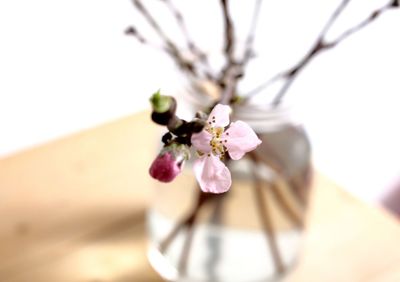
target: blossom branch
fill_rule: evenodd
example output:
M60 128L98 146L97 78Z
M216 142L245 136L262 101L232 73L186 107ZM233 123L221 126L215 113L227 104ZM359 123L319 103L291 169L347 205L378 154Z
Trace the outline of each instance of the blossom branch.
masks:
M262 0L257 0L254 7L253 15L252 20L245 44L245 49L242 60L241 61L237 63L237 68L236 73L234 79L234 86L236 89L238 82L238 80L243 78L245 74L245 68L247 64L254 54L252 48L255 36L259 15L261 8ZM225 98L224 96L222 97L226 99L228 98L232 99L234 95L234 93L230 93L230 98L229 95L229 91L228 94L224 94L229 97ZM222 100L222 102L226 102L224 101Z
M399 1L397 0L391 2L379 9L377 9L371 13L368 17L355 26L347 30L337 37L337 39L332 42L328 43L326 43L326 47L324 48L331 48L335 46L348 37L366 26L372 22L384 12L389 9L396 8L394 7L399 7L398 5Z
M167 53L168 53L168 51L165 47L161 46L158 45L153 42L149 41L145 36L138 31L136 27L132 26L130 26L125 30L125 34L133 37L142 44L145 45L152 47L156 49L164 51Z
M224 21L225 31L225 44L224 51L229 65L234 63L234 43L235 45L233 26L232 20L229 11L228 4L228 0L222 0L220 1L222 8Z
M174 17L182 33L185 38L188 48L191 52L205 64L208 66L208 59L204 52L200 50L200 49L194 42L188 32L184 18L182 14L179 10L174 4L171 0L159 0L165 3L165 4L170 11Z
M339 5L335 10L323 28L318 37L317 42L323 40L330 29L337 19L347 6L349 4L350 0L342 0L342 1Z
M298 214L291 204L286 198L283 194L280 188L277 184L272 182L268 187L268 188L272 193L272 194L282 211L291 222L297 227L302 228L304 224L302 216Z
M254 89L246 96L246 100L258 93L279 79L285 79L284 83L275 97L272 104L276 106L280 104L284 96L302 69L306 67L310 61L323 51L326 51L336 46L351 35L357 32L371 23L375 20L383 13L390 9L399 7L399 0L393 0L382 7L374 11L365 19L358 24L350 28L344 32L334 40L330 41L330 42L326 40L326 35L342 12L343 12L350 0L343 0L327 22L327 23L322 30L313 46L307 54L296 64L290 68L280 73Z
M260 10L261 10L262 0L257 0L254 7L253 15L252 20L247 38L246 37L245 47L245 51L241 63L244 67L253 55L253 51L252 48L255 37L256 29L258 21Z
M257 210L259 214L259 218L261 222L262 227L265 233L271 252L272 257L275 264L276 269L279 274L284 273L285 269L280 252L278 246L275 231L271 217L269 208L268 203L263 192L263 186L262 182L260 178L257 174L257 169L254 169L254 184L253 188L254 194L254 198L257 206Z
M250 153L250 157L256 162L260 164L263 163L269 167L272 168L275 173L282 178L291 190L292 194L299 205L303 208L306 206L306 198L301 188L305 186L300 180L300 182L293 178L288 174L287 167L280 156L276 153L275 149L271 146L266 138L262 138L263 146L258 149L258 151Z
M233 101L232 100L235 95L238 82L239 78L242 77L243 72L242 71L243 69L241 65L232 64L234 65L228 65L226 72L222 72L226 75L224 75L224 80L220 82L223 87L223 89L219 103L224 104L229 104Z
M179 270L182 275L185 276L187 272L187 265L189 261L189 258L192 244L193 240L195 225L194 227L195 220L197 217L197 212L193 222L190 223L187 227L186 236L182 250L180 256L178 267Z
M228 0L220 0L222 10L224 25L224 34L225 32L224 41L224 54L226 59L226 63L222 70L219 78L218 83L221 87L222 91L220 101L218 101L222 104L230 104L230 103L236 92L238 80L242 75L242 67L235 61L234 54L235 45L234 30L233 24L229 10L229 5Z
M135 7L143 16L156 33L157 33L164 42L166 52L172 57L179 67L195 76L197 75L197 71L195 65L190 61L184 58L181 51L177 46L166 34L157 22L149 12L140 0L132 0L132 2Z
M195 189L199 191L197 194L197 200L195 205L190 213L182 220L178 223L176 225L159 245L159 249L162 253L166 252L168 248L173 241L176 237L181 229L188 226L193 225L198 214L204 204L212 199L219 197L219 195L201 192L200 189Z
M259 151L251 152L250 151L249 156L256 165L263 165L264 163L269 167L273 168L273 169L281 178L290 190L294 200L297 202L297 206L303 208L305 203L304 199L300 197L300 189L305 185L297 185L294 180L295 179L290 180L288 176L287 177L283 171L283 164L278 165L282 160L275 158L275 163L267 162L260 157ZM282 211L286 216L295 226L299 227L303 227L304 224L303 219L296 211L288 201L279 188L277 183L274 182L269 183L267 187L272 193L272 194ZM263 152L263 153L269 154L269 152ZM264 147L266 145L264 140Z

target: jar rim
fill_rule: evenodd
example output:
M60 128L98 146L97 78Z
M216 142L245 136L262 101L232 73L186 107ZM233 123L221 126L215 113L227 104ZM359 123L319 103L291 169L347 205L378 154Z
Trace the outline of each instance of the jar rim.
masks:
M235 105L233 108L233 114L232 116L233 120L241 120L247 123L257 132L275 131L287 126L296 126L301 124L294 117L292 107L289 105L283 105L275 106L271 105L249 104L244 105Z

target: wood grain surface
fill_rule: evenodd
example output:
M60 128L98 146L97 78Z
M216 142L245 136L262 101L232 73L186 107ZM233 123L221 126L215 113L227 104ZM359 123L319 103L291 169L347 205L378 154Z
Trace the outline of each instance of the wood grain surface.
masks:
M119 282L162 281L150 267L146 258L145 211L149 198L149 188L153 183L146 173L154 154L157 128L148 120L148 113L140 113L96 128L43 145L0 160L0 282L55 282L78 281L96 282L114 281ZM360 202L350 196L324 177L317 175L311 200L311 206L307 221L307 238L300 262L292 274L288 276L287 281L347 281L351 282L378 281L400 281L400 225L392 216L383 211Z

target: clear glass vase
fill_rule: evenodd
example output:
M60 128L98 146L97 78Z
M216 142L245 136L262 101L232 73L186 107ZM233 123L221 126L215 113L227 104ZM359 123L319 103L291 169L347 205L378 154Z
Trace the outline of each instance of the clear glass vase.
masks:
M232 120L242 120L251 125L263 142L257 149L238 161L229 161L228 165L232 174L232 188L226 193L217 195L200 192L192 172L190 163L186 164L184 172L171 184L160 184L154 187L154 197L148 212L148 229L150 244L148 255L152 265L163 278L170 281L225 281L229 282L242 281L276 281L283 277L294 265L301 249L305 213L307 205L307 197L311 181L310 144L301 123L292 117L289 110L281 107L237 106L233 112Z

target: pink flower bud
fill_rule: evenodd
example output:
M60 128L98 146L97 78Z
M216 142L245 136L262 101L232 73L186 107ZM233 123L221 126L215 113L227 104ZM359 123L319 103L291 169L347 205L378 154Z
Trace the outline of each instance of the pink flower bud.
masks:
M153 162L149 170L150 175L154 178L162 182L170 182L182 171L184 161L188 158L189 150L186 145L178 145L174 144L164 148Z

